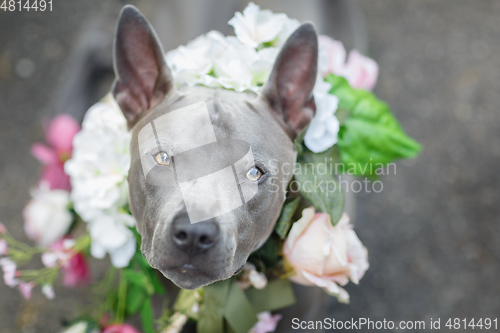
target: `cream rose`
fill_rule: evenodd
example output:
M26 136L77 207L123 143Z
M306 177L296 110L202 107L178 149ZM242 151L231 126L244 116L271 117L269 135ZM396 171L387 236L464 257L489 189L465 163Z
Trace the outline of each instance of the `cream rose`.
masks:
M350 280L357 284L369 267L367 259L368 252L352 229L348 215L344 213L336 227L331 224L329 215L325 213L316 213L313 207L303 210L301 219L295 222L283 246L283 253L290 264L294 269L296 274L289 279L293 282L304 285L315 285L323 288L329 293L335 296L342 302L346 303L350 300L348 293L341 287L347 284Z

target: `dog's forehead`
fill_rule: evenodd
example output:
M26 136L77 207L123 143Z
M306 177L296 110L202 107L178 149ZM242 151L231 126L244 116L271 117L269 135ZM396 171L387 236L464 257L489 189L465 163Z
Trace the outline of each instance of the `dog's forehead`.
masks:
M138 134L146 124L152 123L160 125L157 131L183 129L184 135L197 134L187 130L188 128L199 129L206 134L202 129L206 129L209 121L214 135L218 138L229 138L245 140L261 132L269 131L265 124L271 120L268 110L263 110L255 105L258 100L253 93L241 93L232 91L199 87L194 87L170 99L166 99L144 118L136 129ZM152 131L148 136L153 137Z
M244 93L227 90L202 87L189 87L166 99L140 121L134 129L134 140L141 141L142 147L149 146L153 151L157 145L156 138L165 136L171 130L184 138L178 140L181 144L192 142L214 142L214 137L218 140L241 140L250 144L255 157L265 163L270 159L288 161L295 158L292 141L274 117L272 109L264 99L252 93Z

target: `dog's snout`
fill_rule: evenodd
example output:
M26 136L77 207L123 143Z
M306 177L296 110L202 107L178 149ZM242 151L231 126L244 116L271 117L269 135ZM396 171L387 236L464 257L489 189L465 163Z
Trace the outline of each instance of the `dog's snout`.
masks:
M192 224L189 222L189 218L185 217L181 217L176 219L173 223L171 234L174 242L179 249L190 255L194 255L202 253L213 247L219 238L219 229L216 223L212 219Z

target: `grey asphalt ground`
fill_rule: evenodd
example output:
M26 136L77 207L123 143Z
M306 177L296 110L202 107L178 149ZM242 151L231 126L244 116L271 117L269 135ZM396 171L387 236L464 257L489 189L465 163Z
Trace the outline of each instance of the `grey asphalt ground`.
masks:
M409 134L423 144L424 150L418 159L397 163L397 172L383 177L383 191L379 193L358 193L356 231L370 252L370 269L359 285L349 285L347 289L351 296L351 305L336 305L330 315L338 320L364 318L399 321L424 320L428 332L430 319L441 319L442 329L449 318L500 318L500 193L500 56L500 0L407 0L360 0L360 6L365 17L371 56L381 65L376 94L391 105L395 114ZM25 240L21 211L29 199L29 189L37 179L39 166L29 153L30 144L42 140L41 118L50 112L47 108L68 69L80 28L104 6L102 0L56 2L52 13L7 13L0 10L0 219L17 238ZM88 298L84 290L68 290L56 285L56 301L49 302L36 290L31 302L24 301L17 290L8 288L0 281L0 332L57 332L62 320L71 318Z

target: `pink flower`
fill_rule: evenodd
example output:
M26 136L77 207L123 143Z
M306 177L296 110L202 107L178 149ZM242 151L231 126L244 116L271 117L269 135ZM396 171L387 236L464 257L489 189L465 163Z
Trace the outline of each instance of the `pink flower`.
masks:
M25 282L21 281L19 284L19 289L21 292L24 298L28 300L31 298L31 292L34 286L33 282Z
M318 69L322 77L332 73L338 76L344 65L346 58L346 51L343 45L340 41L335 40L325 35L319 35L318 38L319 48Z
M67 264L63 266L63 284L67 287L86 286L90 281L91 277L90 270L84 256L80 253L72 256L72 257Z
M76 133L80 131L80 127L74 119L68 115L59 115L50 122L46 128L46 140L50 147L40 143L34 144L31 149L32 153L44 166L40 181L48 182L51 189L57 189L70 190L70 182L69 177L64 171L64 162L71 157L73 145L73 139Z
M2 223L0 223L0 234L5 234L7 231L5 225Z
M0 265L2 268L4 275L4 280L6 285L10 287L15 287L19 282L19 280L15 278L16 276L16 270L17 266L15 262L14 262L9 258L4 258L0 259Z
M4 239L0 239L0 255L7 255L8 253L8 244L6 240Z
M273 316L269 311L265 311L258 314L257 315L258 321L252 328L249 332L250 333L263 333L274 332L278 323L282 316L278 314Z
M374 60L363 55L356 50L352 50L349 55L348 60L346 64L338 74L345 77L353 88L360 89L364 89L370 91L373 89L376 83L378 75L378 65Z
M49 248L53 251L42 253L42 262L47 267L54 267L58 265L61 267L63 275L62 279L64 286L72 288L78 286L85 286L90 282L91 276L90 270L84 256L80 253L76 253L71 249L67 249L63 244L68 241L68 238L59 240Z
M127 324L126 324L115 324L107 327L101 332L104 333L141 333L132 326Z
M315 285L323 288L329 293L337 297L339 301L347 303L350 299L348 294L342 287L350 281L357 284L368 268L367 251L353 230L348 217L345 213L335 227L332 225L328 213L315 213L313 207L304 209L301 219L294 224L283 246L283 252L290 265L294 268L296 275L289 278L294 282L305 285Z

